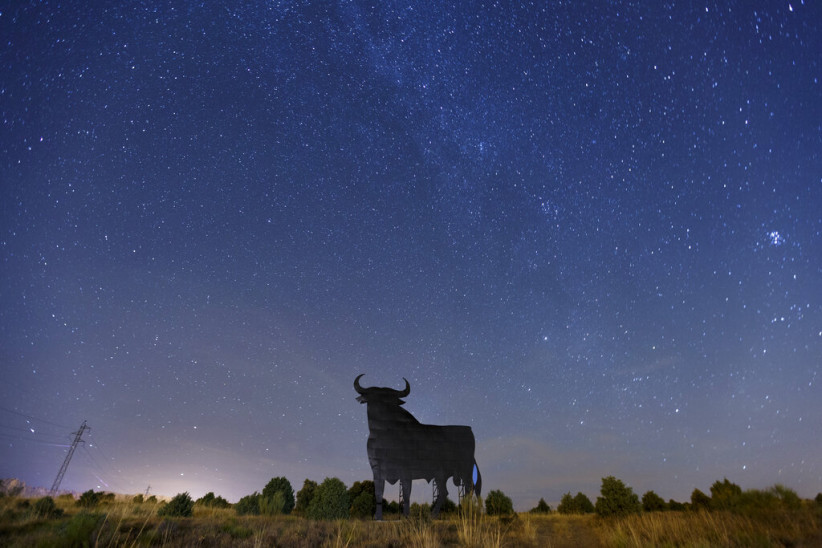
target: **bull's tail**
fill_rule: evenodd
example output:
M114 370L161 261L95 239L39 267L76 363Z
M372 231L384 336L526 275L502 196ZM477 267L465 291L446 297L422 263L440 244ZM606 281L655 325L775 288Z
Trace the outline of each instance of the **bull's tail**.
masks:
M481 494L482 482L481 474L475 459L473 465L472 477L474 488L474 492L478 498Z

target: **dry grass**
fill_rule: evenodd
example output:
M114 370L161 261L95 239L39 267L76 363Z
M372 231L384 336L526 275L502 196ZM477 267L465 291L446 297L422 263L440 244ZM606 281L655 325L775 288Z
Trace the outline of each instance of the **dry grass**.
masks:
M196 507L193 518L163 518L156 515L158 506L148 503L112 502L90 509L79 509L72 501L58 500L56 505L64 511L63 516L49 519L36 516L32 508L35 501L3 496L0 500L0 546L11 546L171 547L182 546L227 547L295 546L324 548L371 547L423 548L437 546L460 546L481 548L520 547L612 546L616 547L675 546L690 547L713 546L822 546L822 512L818 506L808 505L790 512L775 512L752 516L721 512L679 512L649 513L605 521L594 516L537 515L523 514L507 518L488 517L476 505L460 515L439 520L420 518L391 520L380 522L352 520L313 521L293 516L237 516L232 509L216 509Z
M673 546L693 547L704 546L746 547L753 546L822 546L822 520L818 509L808 507L794 511L777 511L755 516L719 511L647 513L614 520L603 520L598 522L596 527L598 535L606 545L642 547Z

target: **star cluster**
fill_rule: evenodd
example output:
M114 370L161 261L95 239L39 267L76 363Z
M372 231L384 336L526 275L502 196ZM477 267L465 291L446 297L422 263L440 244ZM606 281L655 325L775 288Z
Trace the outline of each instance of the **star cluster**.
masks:
M750 488L783 483L810 497L822 490L820 359L822 347L822 92L820 7L803 1L752 6L582 2L522 3L276 2L89 5L82 10L48 0L2 8L1 36L0 363L0 475L48 486L61 463L68 434L86 418L93 429L63 483L66 488L203 493L211 490L234 501L282 475L293 483L336 475L348 484L368 477L366 418L350 383L361 372L364 384L412 387L406 407L423 422L472 425L485 484L503 490L523 509L573 490L596 494L601 476L616 475L635 488L682 500L723 476Z

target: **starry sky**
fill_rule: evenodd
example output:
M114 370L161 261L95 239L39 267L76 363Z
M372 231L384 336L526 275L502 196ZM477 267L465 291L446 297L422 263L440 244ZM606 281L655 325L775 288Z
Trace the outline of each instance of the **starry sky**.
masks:
M412 386L405 407L424 423L471 425L485 490L502 489L520 511L580 490L595 499L603 476L614 475L635 489L681 500L725 477L747 489L782 483L808 498L822 490L822 6L806 0L747 2L261 2L31 2L7 3L0 13L0 474L49 488L83 419L90 425L62 483L64 489L202 495L210 490L233 501L284 475L297 490L305 479L368 480L366 408L355 401L353 377L364 372L363 386ZM430 500L430 487L415 481L414 499Z

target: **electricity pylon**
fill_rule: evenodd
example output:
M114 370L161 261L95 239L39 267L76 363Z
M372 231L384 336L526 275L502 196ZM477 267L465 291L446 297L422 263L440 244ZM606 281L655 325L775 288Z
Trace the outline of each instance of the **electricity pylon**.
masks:
M51 496L55 495L65 474L66 470L75 450L79 443L85 441L81 439L81 437L84 431L91 429L86 424L85 419L77 432L73 433L75 437L53 484L50 490L50 494Z

